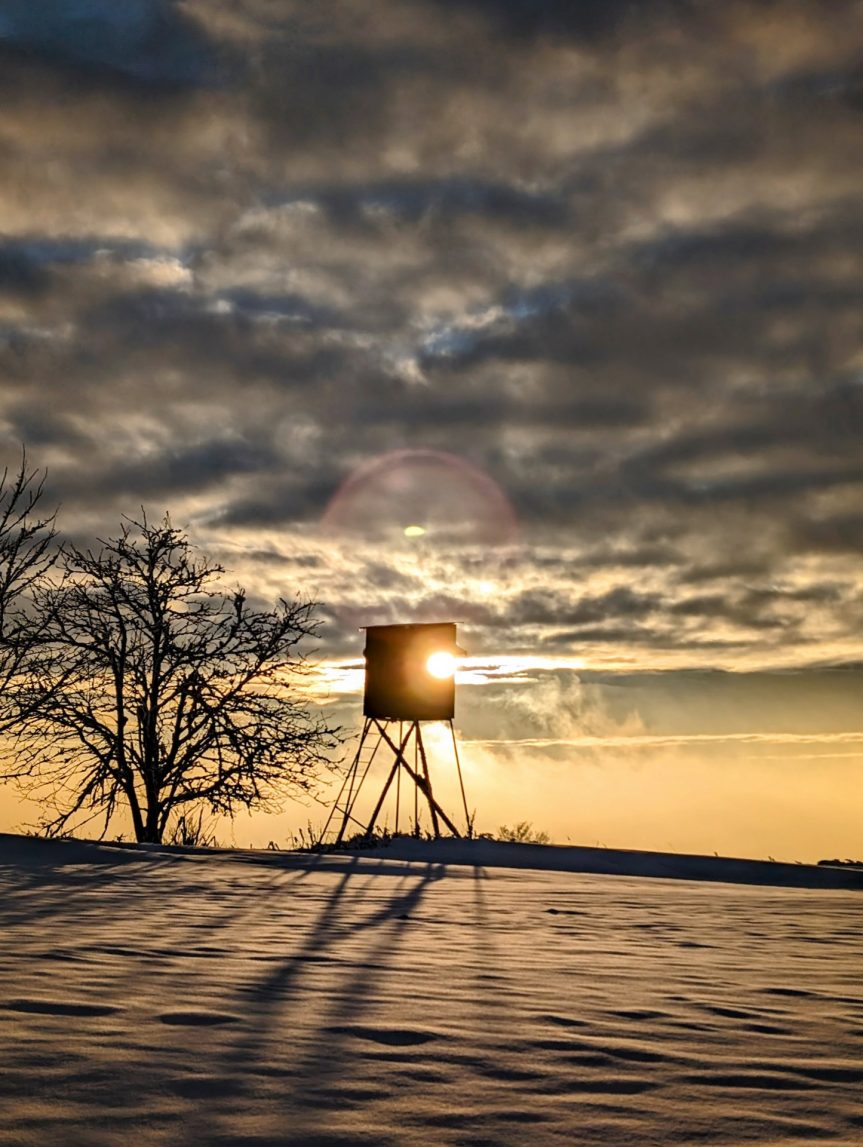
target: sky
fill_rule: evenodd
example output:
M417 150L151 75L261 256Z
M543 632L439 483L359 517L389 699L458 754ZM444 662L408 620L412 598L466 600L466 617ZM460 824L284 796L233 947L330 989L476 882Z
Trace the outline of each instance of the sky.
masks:
M261 604L299 592L320 601L320 698L349 730L358 726L362 624L453 619L472 660L459 680L457 724L479 828L528 819L560 841L807 859L863 854L863 577L863 307L863 3L794 1L620 0L188 0L0 0L0 458L44 466L64 536L80 542L116 533L123 514L166 511ZM292 825L321 818L317 805L237 826L237 839L284 839ZM0 822L16 823L14 797L4 794Z

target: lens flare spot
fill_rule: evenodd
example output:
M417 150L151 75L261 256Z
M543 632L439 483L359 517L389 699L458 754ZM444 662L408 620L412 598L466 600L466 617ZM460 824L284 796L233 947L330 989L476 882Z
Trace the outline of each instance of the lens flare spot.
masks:
M430 675L439 679L444 679L453 676L456 670L457 662L454 655L445 651L437 651L429 656L427 663L427 669Z
M413 524L405 527L403 531L405 537L412 538L420 537L426 534L426 529L419 525Z

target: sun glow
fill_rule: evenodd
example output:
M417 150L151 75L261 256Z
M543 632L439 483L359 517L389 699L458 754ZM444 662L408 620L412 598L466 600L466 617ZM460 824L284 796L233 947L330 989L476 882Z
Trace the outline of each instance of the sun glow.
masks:
M456 659L451 653L444 651L437 651L429 656L426 665L428 671L432 676L440 679L444 679L453 676L456 670L457 663Z

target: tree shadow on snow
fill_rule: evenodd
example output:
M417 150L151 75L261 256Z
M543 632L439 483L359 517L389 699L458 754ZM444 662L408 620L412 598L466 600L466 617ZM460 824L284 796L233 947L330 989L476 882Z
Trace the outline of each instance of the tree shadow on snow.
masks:
M392 869L370 864L369 858L344 857L326 869L339 872L339 878L299 945L256 982L244 989L236 1010L244 1016L243 1031L207 1064L215 1078L233 1080L241 1091L245 1080L253 1088L256 1077L279 1074L290 1093L292 1142L346 1147L371 1142L366 1137L325 1133L320 1127L333 1087L343 1082L350 1071L349 1060L356 1055L357 1039L393 1049L406 1042L421 1042L423 1034L363 1025L363 1019L378 997L380 985L392 968L406 931L430 886L446 874L445 864L410 865L398 873L398 886L379 903L377 888L391 886L372 880L376 904L371 912L363 913L363 902L370 898L369 882L357 879L363 876L396 875ZM209 1142L227 1145L238 1140L219 1136L220 1123L231 1114L211 1110L185 1122L186 1144ZM285 1063L285 1045L299 1025L306 1029L291 1058ZM318 1007L321 1013L310 1025L308 1013ZM322 990L320 976L327 981Z

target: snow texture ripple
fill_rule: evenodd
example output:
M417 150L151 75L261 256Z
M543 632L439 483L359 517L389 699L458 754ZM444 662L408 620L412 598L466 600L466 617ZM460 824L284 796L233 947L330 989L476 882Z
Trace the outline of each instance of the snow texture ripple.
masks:
M184 854L36 841L0 836L0 956L4 988L0 1011L0 1143L76 1147L230 1145L513 1147L552 1144L794 1144L863 1142L863 901L854 890L786 888L454 864L442 848L414 861L368 856Z

